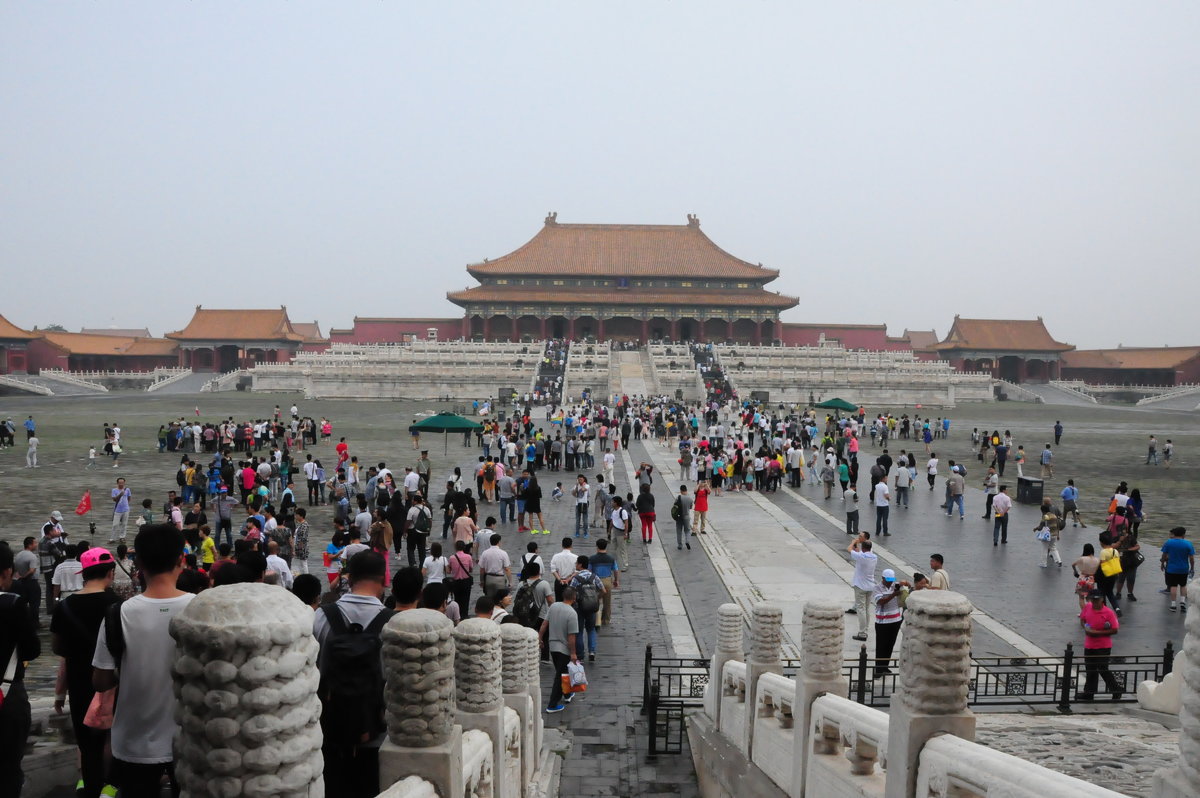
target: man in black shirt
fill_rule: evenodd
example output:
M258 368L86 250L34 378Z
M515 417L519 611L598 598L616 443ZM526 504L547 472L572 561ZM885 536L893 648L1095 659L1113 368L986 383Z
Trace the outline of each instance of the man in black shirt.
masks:
M0 709L0 795L20 795L24 778L20 767L31 722L30 704L23 682L26 662L40 656L40 644L35 627L23 598L10 592L14 574L14 554L6 544L0 544L0 681L0 691L5 696Z

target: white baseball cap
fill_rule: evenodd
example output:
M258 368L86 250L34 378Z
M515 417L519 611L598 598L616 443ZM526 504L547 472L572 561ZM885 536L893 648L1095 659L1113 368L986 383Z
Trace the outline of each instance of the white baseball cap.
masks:
M881 577L883 581L888 582L895 581L896 576L893 569L884 569L882 572Z

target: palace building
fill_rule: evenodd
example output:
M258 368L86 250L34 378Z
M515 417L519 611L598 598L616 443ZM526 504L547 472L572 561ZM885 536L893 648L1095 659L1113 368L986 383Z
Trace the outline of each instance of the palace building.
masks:
M539 232L523 246L499 258L469 265L466 270L481 285L447 294L448 300L464 309L460 335L465 339L511 341L557 337L648 342L654 340L736 341L746 343L768 343L780 337L779 312L798 305L798 299L767 290L765 286L778 277L778 271L737 258L719 247L701 231L698 217L689 214L684 225L562 224L552 212Z
M1042 382L1059 379L1062 356L1076 347L1054 340L1040 316L1035 320L966 319L956 315L953 324L944 340L932 347L942 359L949 360L959 371L987 371L994 377L1016 383L1025 382Z

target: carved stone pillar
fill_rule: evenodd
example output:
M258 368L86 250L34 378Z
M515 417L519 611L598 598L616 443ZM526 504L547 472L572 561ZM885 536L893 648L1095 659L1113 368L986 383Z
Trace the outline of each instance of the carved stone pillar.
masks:
M169 625L178 648L172 674L178 698L177 714L180 724L176 773L183 795L322 794L320 703L317 693L320 677L316 664L319 647L312 633L312 612L295 597L275 586L247 582L203 591Z
M507 764L503 713L505 709L502 684L502 650L500 625L489 620L471 618L461 622L454 630L457 719L464 732L471 730L484 731L491 738L495 778L495 798L513 798L515 785L500 777Z
M1152 795L1156 798L1192 798L1200 793L1200 608L1193 606L1186 621L1186 632L1182 646L1183 657L1177 657L1175 663L1183 663L1181 691L1179 757L1176 767L1161 769L1154 775Z
M842 672L844 629L844 609L839 603L827 600L813 600L804 605L802 620L801 647L802 669L796 680L796 698L792 709L794 738L793 771L793 795L798 798L804 794L811 728L811 706L816 698L827 693L846 696L847 684Z
M539 319L540 323L540 336L543 341L547 338L547 318L544 316Z
M602 341L606 340L605 335L605 318L597 318L598 324L597 341Z
M649 341L649 319L643 319L642 324L641 343L646 345Z
M746 692L747 720L743 734L744 744L743 749L752 760L754 717L752 708L757 707L758 678L766 673L782 674L781 651L781 635L782 609L775 605L761 602L753 607L751 618L751 647L749 659L747 663L747 679Z
M946 733L974 741L975 717L966 706L971 668L971 603L962 595L954 592L925 590L911 593L906 603L904 632L899 658L899 678L889 715L886 798L911 798L915 794L919 755L926 742L935 735Z
M388 735L379 752L380 788L384 790L407 777L417 775L430 781L441 794L462 794L462 728L455 723L455 645L452 622L442 613L424 608L396 614L382 631L386 711Z
M536 677L539 671L538 646L538 634L533 630L518 624L505 624L500 626L502 649L502 686L505 705L518 713L522 730L521 751L521 786L531 784L537 765L537 757L540 747L534 742L537 737L536 728L541 722L539 702L535 704L528 690L528 682L531 674Z
M726 321L726 336L727 340L732 341L734 337L734 322L731 318Z
M717 648L711 660L708 683L705 694L705 705L707 713L713 720L714 728L720 728L720 718L722 675L725 663L731 661L743 661L742 639L743 635L743 616L740 608L735 603L724 603L718 609L718 635Z

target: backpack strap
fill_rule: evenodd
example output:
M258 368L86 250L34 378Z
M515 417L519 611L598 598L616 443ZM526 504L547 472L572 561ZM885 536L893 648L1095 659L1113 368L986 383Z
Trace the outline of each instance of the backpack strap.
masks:
M368 626L363 630L367 634L372 634L379 635L384 627L395 613L393 610L385 608L378 613Z
M337 607L335 603L323 605L322 610L325 614L331 632L336 635L342 635L348 633L348 626L340 609Z
M118 669L121 664L125 647L125 641L121 609L124 602L120 601L110 605L105 613L105 643Z

